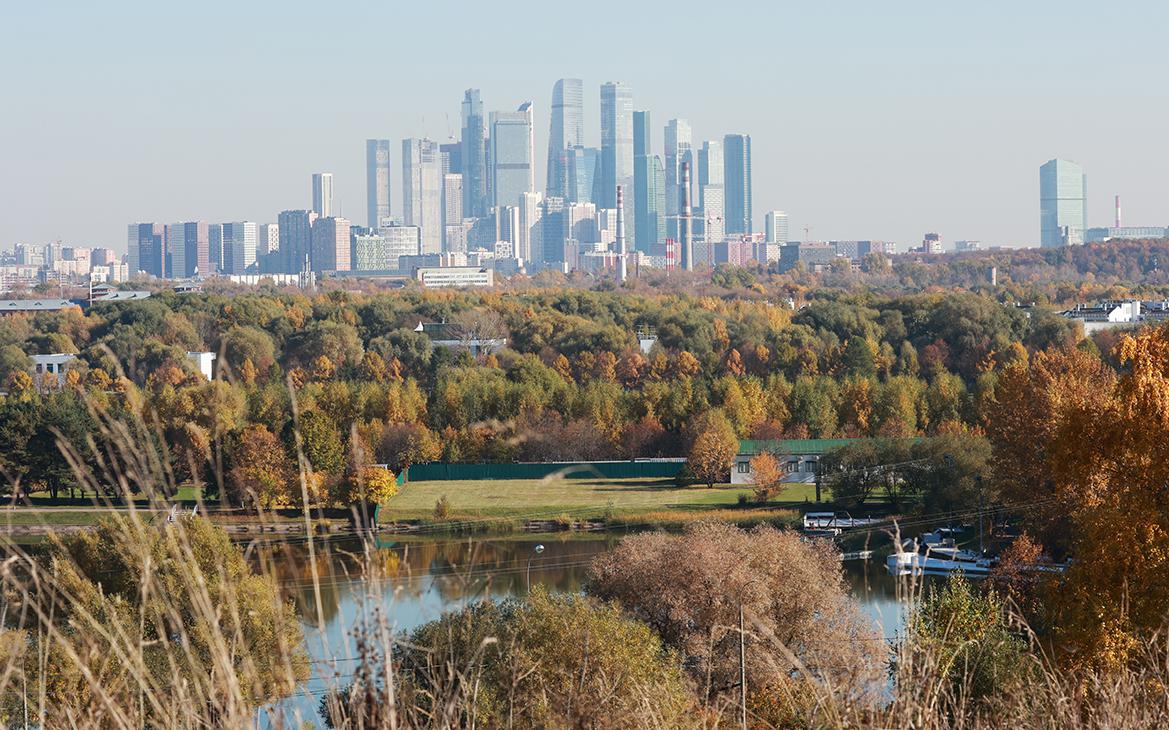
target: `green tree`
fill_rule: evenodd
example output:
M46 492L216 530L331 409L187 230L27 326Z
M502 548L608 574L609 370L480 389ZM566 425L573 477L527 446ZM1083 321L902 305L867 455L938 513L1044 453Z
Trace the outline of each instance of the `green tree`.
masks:
M314 471L329 476L340 476L345 464L344 447L338 427L328 415L318 410L310 410L300 415L299 428L303 453Z
M687 463L697 478L709 487L728 478L739 444L733 427L721 410L716 409L705 412L696 418L690 428L691 436L687 459Z

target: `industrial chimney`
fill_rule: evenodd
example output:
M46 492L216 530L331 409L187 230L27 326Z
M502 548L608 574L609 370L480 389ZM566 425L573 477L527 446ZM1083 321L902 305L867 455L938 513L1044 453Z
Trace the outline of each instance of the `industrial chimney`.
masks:
M624 284L627 280L628 271L627 266L627 256L625 234L624 207L623 186L619 184L616 188L616 228L617 266L618 282Z
M681 268L688 271L693 269L692 214L690 196L690 167L689 162L683 162L682 167L681 200L680 212L681 252Z
M1115 199L1115 227L1119 229L1122 227L1122 218L1121 203L1120 196L1116 194Z

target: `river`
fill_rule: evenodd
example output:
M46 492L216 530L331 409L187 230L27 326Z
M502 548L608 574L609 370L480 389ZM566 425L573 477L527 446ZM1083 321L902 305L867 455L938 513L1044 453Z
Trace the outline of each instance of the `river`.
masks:
M587 536L563 532L555 535L392 540L383 538L366 552L357 541L336 541L316 545L316 560L310 562L306 545L294 541L253 551L253 557L269 558L286 594L295 601L302 617L313 676L297 695L279 703L277 711L285 715L277 724L265 718L266 726L297 727L319 724L318 705L328 689L345 684L357 665L353 630L377 606L384 607L389 624L401 634L475 600L523 595L527 591L530 563L530 583L561 592L582 591L589 561L619 540L621 535ZM844 577L865 612L887 637L894 635L902 619L902 605L895 596L895 584L879 561L846 561ZM385 579L370 581L366 577L370 563Z

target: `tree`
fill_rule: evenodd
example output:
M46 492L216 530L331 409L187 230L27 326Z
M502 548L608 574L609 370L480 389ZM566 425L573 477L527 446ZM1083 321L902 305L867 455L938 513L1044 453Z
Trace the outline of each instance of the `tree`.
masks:
M688 672L704 698L711 700L737 692L740 666L738 625L740 605L748 623L745 658L748 689L756 692L768 687L780 691L792 705L811 713L814 694L832 693L851 700L872 700L881 689L883 656L872 625L849 596L839 568L839 554L826 542L806 542L794 533L763 527L749 532L727 525L708 523L689 527L683 534L649 533L624 538L613 550L598 557L590 568L589 594L619 604L627 613L651 626L667 646L681 652ZM798 726L819 726L809 717Z
M527 601L479 602L418 628L403 645L399 659L401 685L395 706L391 707L385 685L377 680L386 670L376 663L350 686L323 702L322 711L330 728L390 727L393 712L399 725L415 727L436 723L446 727L541 727L554 728L685 727L694 724L693 707L676 654L664 650L660 641L647 626L623 616L618 609L583 596L553 595L537 588Z
M333 420L321 410L310 410L300 415L299 428L301 440L301 449L313 470L324 474L337 476L341 474L345 464L344 449L339 429Z
M6 384L13 373L19 372L28 373L33 369L33 362L20 347L11 344L0 347L0 384Z
M388 423L383 429L379 443L375 446L375 452L380 462L388 464L395 473L407 472L410 466L417 463L425 463L438 460L442 452L442 446L435 434L422 424L412 423Z
M710 410L697 417L691 428L691 444L688 452L687 463L697 478L709 487L727 478L734 461L739 445L734 429L721 410Z
M754 486L754 498L757 503L764 504L780 490L784 474L778 459L773 454L763 451L750 459L751 480Z
M291 502L290 485L294 482L295 470L278 438L263 425L253 424L244 428L239 438L239 443L232 451L229 457L231 464L226 485L228 499L237 504L248 504L270 509L278 504Z

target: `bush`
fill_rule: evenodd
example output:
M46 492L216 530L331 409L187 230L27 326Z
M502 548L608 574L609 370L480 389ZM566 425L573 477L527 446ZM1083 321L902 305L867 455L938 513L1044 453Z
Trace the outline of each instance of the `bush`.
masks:
M445 521L449 519L451 511L450 504L446 495L442 495L436 502L433 512L434 519L441 521Z

